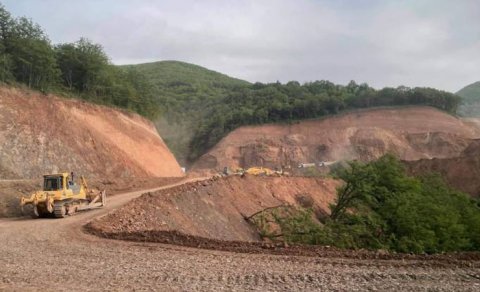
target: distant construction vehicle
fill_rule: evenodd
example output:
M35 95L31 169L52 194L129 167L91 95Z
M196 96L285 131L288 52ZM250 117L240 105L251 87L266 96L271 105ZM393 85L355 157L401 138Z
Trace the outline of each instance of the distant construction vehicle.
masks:
M262 167L252 167L245 170L246 175L247 174L254 175L261 175L268 176L275 175L276 173L276 172L268 168Z
M246 174L260 176L278 176L283 175L283 171L273 170L269 168L263 167L251 167L247 169L239 169L234 173L242 175Z
M298 168L303 168L318 167L316 166L321 167L328 166L333 164L337 161L321 161L317 163L302 163L298 164Z
M80 177L80 184L75 183L73 179L73 173L61 173L57 174L52 174L44 175L43 185L43 189L34 193L28 198L22 197L20 201L21 207L32 204L35 217L44 217L53 216L57 218L62 218L68 215L71 215L78 211L96 208L105 206L106 200L106 194L105 190L98 192L88 190L87 182L83 176Z
M316 167L316 164L314 163L300 163L298 166L298 168L305 168Z

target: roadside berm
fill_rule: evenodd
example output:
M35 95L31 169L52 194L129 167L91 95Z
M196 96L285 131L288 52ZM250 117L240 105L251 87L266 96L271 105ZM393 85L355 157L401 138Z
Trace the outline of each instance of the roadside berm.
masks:
M334 179L295 177L261 177L247 175L243 176L231 176L223 178L214 178L204 181L192 183L153 193L147 193L108 215L92 222L88 225L88 229L93 232L104 236L118 238L147 235L156 236L152 241L156 241L192 245L196 238L223 241L257 242L261 241L258 231L248 220L251 216L263 210L280 206L308 207L313 209L317 214L329 214L329 204L335 200L336 188L340 183ZM184 241L192 241L191 243L178 241Z
M198 248L246 253L261 253L285 255L296 255L320 257L338 257L359 259L412 260L421 262L423 266L435 267L462 266L472 267L480 258L478 253L460 253L441 255L416 255L378 251L341 249L327 246L289 245L281 241L273 241L261 237L258 229L249 219L263 210L284 206L312 208L317 216L330 214L329 204L334 202L336 195L336 188L341 184L337 180L321 178L289 177L261 177L248 175L242 176L235 176L221 178L217 177L210 179L181 185L152 193L146 193L123 206L104 216L91 221L83 228L89 233L105 238L131 241L164 243Z

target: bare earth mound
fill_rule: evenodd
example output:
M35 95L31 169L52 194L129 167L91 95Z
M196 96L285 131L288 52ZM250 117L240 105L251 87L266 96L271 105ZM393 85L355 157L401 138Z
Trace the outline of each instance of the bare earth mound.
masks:
M179 177L183 175L177 162L157 132L153 124L140 116L76 100L69 100L52 96L45 96L38 93L12 88L0 87L0 179L15 178L37 178L45 173L72 170L89 176L114 177Z
M183 241L190 236L222 241L246 241L251 242L260 240L256 230L245 218L267 208L287 204L297 206L306 201L312 202L314 210L318 212L329 213L328 205L335 199L335 191L340 182L330 179L322 179L295 177L257 177L248 175L244 177L232 176L222 179L212 179L154 193L145 194L126 205L113 213L92 222L88 227L109 237L132 234L146 234L152 231L163 237L157 240L168 242L176 242L178 238Z
M296 167L300 163L359 159L365 161L377 158L388 152L392 152L404 160L416 160L424 158L444 158L458 156L468 145L471 139L480 137L480 129L439 110L428 107L407 107L401 108L373 109L347 113L328 118L300 122L290 125L273 124L269 125L242 127L229 134L194 164L193 169L199 171L209 169L221 170L226 166L233 168L238 167L264 166L272 168L286 166Z
M451 266L475 268L478 264L480 253L459 253L439 255L414 255L362 250L346 250L325 246L286 245L282 243L262 242L255 229L245 218L261 210L285 204L302 206L306 198L310 198L313 208L318 212L328 212L328 204L333 202L338 180L295 177L256 177L248 175L244 177L234 176L220 179L216 178L184 185L152 193L147 193L108 215L93 220L85 226L85 231L102 237L132 241L168 243L200 248L247 253L262 253L284 255L297 255L330 258L350 258L360 260L371 259L387 264L384 260L405 260L417 263L430 268L445 268Z

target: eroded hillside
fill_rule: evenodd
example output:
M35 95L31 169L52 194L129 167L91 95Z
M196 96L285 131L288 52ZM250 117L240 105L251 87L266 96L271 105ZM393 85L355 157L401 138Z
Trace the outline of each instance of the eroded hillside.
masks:
M334 202L336 191L341 182L330 179L295 177L259 177L247 175L243 177L235 176L192 183L174 188L145 194L129 203L120 209L106 216L92 222L89 226L90 230L112 237L136 236L153 232L159 241L181 243L177 242L191 236L212 240L233 241L260 241L257 230L245 219L262 210L283 205L303 206L307 201L316 213L329 214L329 204Z
M323 119L304 121L289 125L275 124L239 128L231 133L195 163L194 169L198 171L208 169L220 170L227 166L232 168L258 166L273 167L295 167L300 163L359 159L365 161L377 158L388 152L393 153L403 160L416 160L426 158L444 158L458 156L469 144L472 139L480 137L480 132L478 128L442 111L429 107L407 107L403 108L390 108L366 110L347 113Z
M151 122L137 115L76 100L70 100L14 88L0 87L0 179L17 178L37 178L45 173L71 170L88 176L105 177L178 177L183 175L180 167Z
M469 194L474 197L480 198L480 140L475 140L457 157L445 158L423 159L415 161L406 162L407 168L412 175L422 175L432 173L441 175L447 184L456 189Z

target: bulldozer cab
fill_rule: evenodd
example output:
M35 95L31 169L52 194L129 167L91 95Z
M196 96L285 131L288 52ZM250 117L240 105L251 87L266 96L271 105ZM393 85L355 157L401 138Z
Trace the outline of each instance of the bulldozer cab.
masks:
M43 190L46 191L54 191L63 190L64 188L64 176L62 175L45 175L44 178L44 182L43 186L44 186Z
M44 179L43 190L46 191L59 191L71 189L76 190L74 189L79 189L79 187L81 187L76 184L71 180L71 176L67 173L62 173L58 174L54 174L44 175Z

